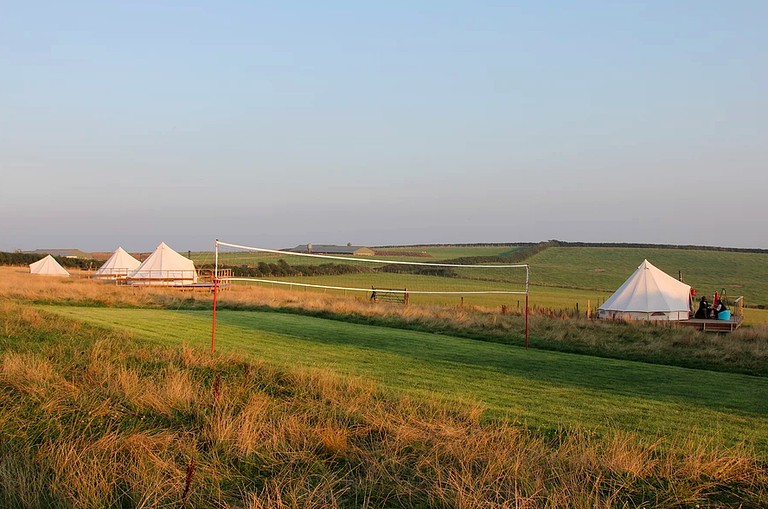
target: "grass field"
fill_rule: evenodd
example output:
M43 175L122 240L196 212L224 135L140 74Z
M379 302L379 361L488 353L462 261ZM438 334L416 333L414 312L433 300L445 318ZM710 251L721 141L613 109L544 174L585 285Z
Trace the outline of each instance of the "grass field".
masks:
M421 397L466 401L481 401L488 409L490 418L507 417L535 426L555 431L558 427L615 428L635 432L651 441L662 436L711 438L730 446L742 441L753 443L768 460L768 379L764 378L660 366L490 344L453 337L353 324L287 314L222 311L219 315L218 349L243 354L285 367L294 366L329 368L336 372L372 378L387 387ZM46 307L51 311L101 326L116 327L161 344L205 347L210 342L210 316L208 312L64 307Z
M398 256L387 254L387 259L410 261L423 261L427 260L436 261L441 261L465 257L476 257L499 256L507 255L519 249L511 244L507 246L427 246L384 248L374 248L375 250L390 253L396 253L397 251L410 252L425 252L428 256L427 258L419 257Z
M768 310L756 306L768 307L768 255L764 254L658 248L568 247L550 247L527 260L531 267L531 305L543 308L574 310L577 306L582 314L589 307L593 310L609 296L634 270L646 258L666 272L674 276L681 270L685 280L702 294L710 295L724 289L731 298L742 294L749 309L745 312L745 325L768 323ZM426 251L429 258L387 256L388 258L417 261L438 261L460 257L505 255L518 249L512 246L441 246L411 247L385 248L388 253ZM349 274L335 277L321 276L303 278L301 282L312 284L332 284L351 287L418 288L421 283L406 275L378 274L364 276ZM516 309L519 298L512 296L466 296L463 302L460 297L415 296L413 302L425 304L496 306L506 305ZM454 291L461 284L479 288L493 285L448 278L434 278L425 284L433 291ZM260 260L276 262L275 256L254 257L250 254L236 253L224 255L233 258L228 262L252 264ZM213 253L198 253L193 256L199 261L212 262ZM520 278L513 274L511 287L518 291L522 285ZM301 259L302 263L319 264L326 260ZM484 279L499 279L499 274L491 274Z
M278 280L302 284L324 286L336 286L348 288L359 288L364 291L335 291L342 295L357 296L364 299L370 297L372 288L409 289L409 301L416 304L435 304L455 306L460 304L462 296L439 294L419 294L418 292L432 292L515 291L523 293L525 289L524 280L525 272L520 270L509 276L517 276L517 283L500 283L496 281L490 281L390 273L350 274L327 276L282 277ZM516 294L484 294L478 295L468 294L463 296L467 305L490 306L498 307L502 304L513 306L519 300L524 299L524 295ZM299 286L290 287L299 290L303 288ZM318 291L333 291L322 289Z
M498 256L508 254L516 250L516 246L508 245L506 246L424 246L406 247L374 248L379 251L385 253L385 256L374 256L377 258L395 261L438 262L463 257L490 256ZM244 263L253 264L262 261L275 261L276 254L250 252L222 247L220 254L220 262L234 265ZM213 264L215 257L213 252L191 252L191 258L197 264ZM301 257L296 257L289 255L284 256L290 263L313 264L327 263L332 260L325 260L321 258ZM407 256L411 253L419 253L419 256ZM401 256L397 253L406 253Z
M0 506L16 508L127 507L200 507L257 509L426 508L571 508L764 507L768 499L768 472L749 444L725 448L718 444L724 435L717 431L715 439L655 437L622 431L609 421L595 429L568 426L539 430L485 416L476 403L436 402L432 384L453 383L458 394L476 391L480 385L443 377L454 369L483 377L479 363L489 363L489 382L506 375L508 382L520 376L536 395L546 391L575 397L564 404L565 420L590 408L599 410L612 402L639 400L630 384L599 400L606 384L599 379L578 381L547 367L555 358L535 358L532 366L518 355L473 358L480 352L468 344L427 345L419 335L405 337L367 328L326 328L328 321L251 312L224 313L225 328L240 341L246 355L214 355L179 343L193 339L206 320L197 313L134 309L112 309L121 325L104 327L0 299ZM412 369L411 378L425 380L423 387L381 385L325 368L279 367L300 357L295 348L307 348L308 357L297 362L327 367L342 362L341 371L374 371L363 363L391 360ZM649 398L647 413L690 407L695 397L702 397L702 420L732 412L754 421L740 406L751 406L749 398L734 401L730 412L715 397L680 394L672 385L660 398ZM718 380L722 397L742 384L738 379ZM515 386L505 399L525 401L526 392ZM532 401L522 405L534 415L541 402ZM139 327L131 327L118 315L130 311L137 314L127 319ZM672 373L670 381L687 384L685 377ZM630 367L624 382L642 373ZM662 383L648 383L645 387L664 391ZM276 359L268 362L253 359L254 354ZM406 375L383 371L401 382ZM151 324L161 312L162 324ZM704 389L714 381L704 376Z
M351 274L332 276L290 277L278 278L283 281L317 285L328 285L366 289L374 286L380 288L419 288L431 291L458 291L497 290L501 288L518 291L525 287L519 283L500 286L499 283L461 279L376 273L367 275ZM585 316L588 306L594 312L600 303L604 302L613 292L551 286L544 286L533 284L530 288L530 307L574 311L578 305L581 316ZM412 294L409 301L415 304L428 304L452 306L479 306L495 308L505 305L514 310L523 308L525 303L524 295L511 294L505 295L482 294L478 295L426 295ZM357 292L350 290L334 290L305 288L287 285L287 288L303 292L317 292L330 295L353 296L364 300L370 297L370 291ZM745 309L745 325L768 323L768 309ZM260 285L267 288L283 286L265 283ZM235 284L248 284L240 282Z
M216 355L209 355L211 294L160 288L120 287L77 277L64 279L35 278L14 267L0 269L0 505L7 507L95 507L350 508L354 507L567 508L765 507L768 502L768 339L762 326L724 337L667 327L555 319L538 313L531 319L532 343L545 349L521 349L521 316L471 308L383 305L308 292L290 292L241 286L222 292ZM679 367L706 366L717 371Z
M768 375L768 334L764 325L744 327L732 335L704 334L693 330L649 324L596 321L573 319L559 313L552 315L534 305L529 322L532 344L541 349L694 368L762 376ZM436 333L510 345L524 345L524 319L514 302L508 302L509 312L503 313L499 307L392 305L371 302L366 294L363 298L306 291L288 291L281 284L279 289L265 288L261 285L236 285L219 294L219 309L255 311L270 310L333 319L338 321ZM17 301L75 306L180 309L192 310L211 309L212 297L208 291L181 291L170 288L126 287L78 277L57 279L34 278L21 269L0 267L0 294Z
M744 295L748 306L768 305L768 254L666 249L658 248L607 248L558 247L545 250L526 261L532 266L532 283L570 288L614 290L646 259L675 278L682 270L685 282L697 289L699 294L710 295L725 288L729 296Z
M611 294L607 292L551 287L531 286L529 299L531 308L574 310L578 304L581 316L585 316L588 305L594 313L598 303L603 301ZM410 293L409 300L412 304L454 306L477 306L498 309L503 305L512 310L523 312L525 304L525 296L520 294L442 295L423 295ZM364 281L355 276L325 276L300 278L284 278L288 281L292 280L305 284L315 284L320 285L333 284L352 287L357 285L376 286L380 288L414 288L414 284L409 286L409 277L381 274ZM448 291L461 289L465 291L471 290L498 289L498 285L491 283L448 280L435 278L434 284L428 289ZM287 285L287 288L300 292L318 292L323 294L344 296L367 300L370 296L370 290L362 292L305 288ZM768 322L768 310L750 310L749 314L755 317L762 311ZM275 288L279 286L263 283L262 287ZM421 276L419 284L423 284L425 278Z

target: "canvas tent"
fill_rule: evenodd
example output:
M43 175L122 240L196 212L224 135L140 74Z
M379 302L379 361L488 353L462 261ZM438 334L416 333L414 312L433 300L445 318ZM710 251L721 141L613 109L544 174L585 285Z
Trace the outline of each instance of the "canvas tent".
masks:
M29 265L31 274L51 276L61 276L66 277L71 275L50 255L47 256L36 262Z
M681 282L665 273L646 260L634 272L619 289L598 308L598 317L608 319L639 320L659 320L676 321L689 319L690 303L690 286Z
M150 285L183 286L197 283L197 273L193 262L175 251L163 242L155 250L138 268L128 274L128 280L129 284Z
M142 263L132 256L121 247L119 247L111 256L96 272L94 277L99 278L111 278L124 277L138 268Z

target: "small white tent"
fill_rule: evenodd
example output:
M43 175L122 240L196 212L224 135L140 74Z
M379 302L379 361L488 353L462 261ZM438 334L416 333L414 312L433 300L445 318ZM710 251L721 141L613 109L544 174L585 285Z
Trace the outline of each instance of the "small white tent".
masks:
M66 277L71 275L50 255L48 255L40 260L29 265L31 274L51 276L61 276Z
M137 269L142 263L132 256L121 247L119 247L111 256L96 272L94 277L101 278L114 278L122 276L126 276L131 272Z
M606 300L598 309L598 318L632 320L658 320L677 321L689 319L690 303L690 286L681 282L665 273L645 260L638 268L611 297Z
M150 285L161 285L174 286L189 285L197 283L197 273L193 261L181 255L162 242L155 250L138 268L128 274L129 284Z

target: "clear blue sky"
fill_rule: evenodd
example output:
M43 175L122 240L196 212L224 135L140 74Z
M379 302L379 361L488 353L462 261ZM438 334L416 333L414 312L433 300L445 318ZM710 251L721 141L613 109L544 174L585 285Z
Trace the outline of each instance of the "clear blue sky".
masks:
M673 243L768 248L768 1L584 2L418 2L410 1L358 2L154 1L120 2L2 2L0 16L0 250L71 246L87 250L150 250L163 240L178 250L213 248L213 240L282 248L301 243L383 244L535 241L548 240Z

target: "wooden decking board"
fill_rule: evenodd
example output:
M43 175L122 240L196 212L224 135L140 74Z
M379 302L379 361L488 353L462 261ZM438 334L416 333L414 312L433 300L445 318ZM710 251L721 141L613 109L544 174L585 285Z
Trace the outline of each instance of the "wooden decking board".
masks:
M697 319L695 318L678 322L681 326L692 327L708 332L732 332L739 328L744 318L740 316L738 317L733 317L729 320L705 319Z

